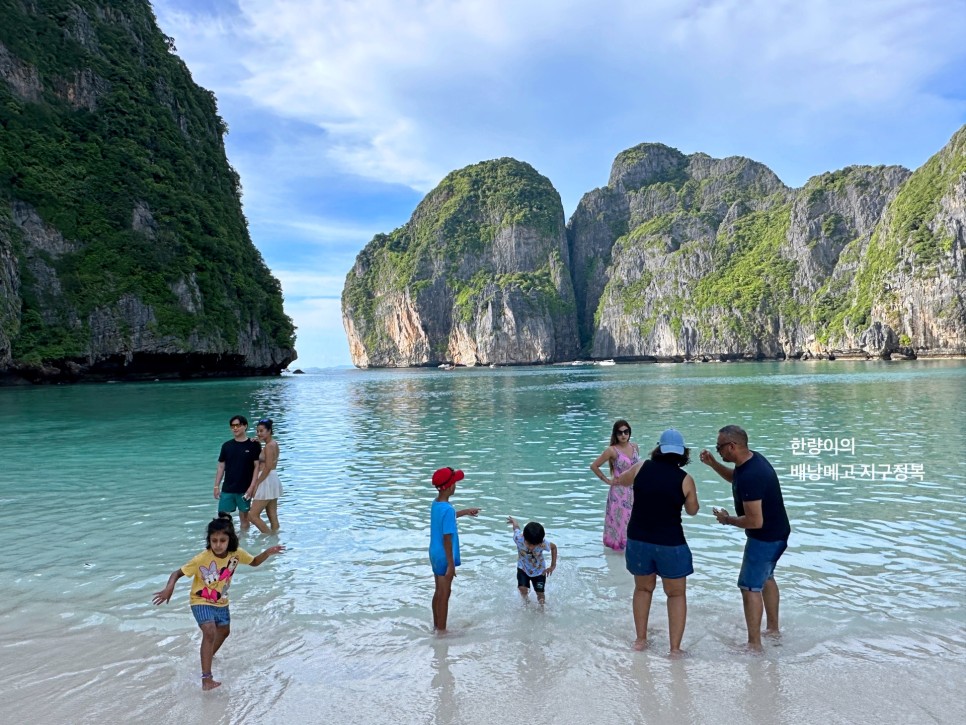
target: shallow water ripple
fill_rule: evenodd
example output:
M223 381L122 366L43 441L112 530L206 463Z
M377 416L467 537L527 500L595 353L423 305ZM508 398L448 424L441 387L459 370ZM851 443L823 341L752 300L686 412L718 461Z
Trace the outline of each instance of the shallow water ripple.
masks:
M374 722L389 712L398 723L488 723L538 710L555 722L714 722L725 709L735 722L958 721L966 709L962 688L950 688L942 710L927 695L935 681L962 682L966 674L966 634L964 630L966 363L682 365L437 371L345 371L270 380L0 390L5 411L18 421L0 494L26 556L0 561L5 590L0 605L0 675L10 688L4 711L16 721L158 720L169 722ZM621 555L605 552L600 540L607 489L588 471L618 417L628 418L645 456L667 425L682 430L690 446L702 510L684 523L696 567L688 582L687 659L667 660L664 597L656 594L651 615L651 651L632 653L631 582ZM224 687L204 698L197 690L198 641L183 582L167 607L149 604L169 572L199 551L215 506L210 485L230 415L275 419L283 487L279 536L244 535L241 546L255 553L280 540L290 550L257 569L244 569L232 589L233 634L217 660ZM712 448L719 426L741 422L779 473L794 532L780 567L783 633L759 658L741 654L745 633L736 581L743 535L714 521L710 505L732 506L730 486L696 460L700 448ZM454 585L450 636L431 635L429 603L434 585L427 564L430 473L443 464L466 470L453 501L459 507L480 506L480 517L459 519L463 562ZM547 608L523 604L514 584L515 557L506 516L541 521L560 550L560 566L548 583ZM798 476L803 465L923 465L922 481ZM793 450L794 439L855 438L855 452L809 456Z

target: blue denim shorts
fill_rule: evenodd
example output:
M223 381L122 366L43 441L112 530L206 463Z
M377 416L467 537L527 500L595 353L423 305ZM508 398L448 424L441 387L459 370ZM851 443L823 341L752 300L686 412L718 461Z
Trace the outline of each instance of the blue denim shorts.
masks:
M787 541L782 540L769 542L748 538L746 541L741 569L739 575L737 584L740 589L755 592L761 592L766 581L773 578L776 564L787 548Z
M230 625L230 615L228 606L195 605L191 605L192 612L199 626L211 622L220 627Z
M655 573L663 579L673 579L686 577L694 572L691 552L688 545L666 546L647 543L629 539L625 551L625 560L628 571L636 576L647 576Z

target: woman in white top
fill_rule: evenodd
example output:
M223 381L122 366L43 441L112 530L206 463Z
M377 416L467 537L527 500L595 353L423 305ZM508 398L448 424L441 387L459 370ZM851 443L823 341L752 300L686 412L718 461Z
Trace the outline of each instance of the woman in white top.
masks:
M253 500L249 516L251 522L262 534L277 533L279 529L277 510L278 499L282 493L281 484L276 471L279 454L278 444L273 439L273 420L265 418L258 421L256 429L258 438L263 445L263 449L259 459L259 468L245 496ZM260 518L263 510L267 513L270 527Z

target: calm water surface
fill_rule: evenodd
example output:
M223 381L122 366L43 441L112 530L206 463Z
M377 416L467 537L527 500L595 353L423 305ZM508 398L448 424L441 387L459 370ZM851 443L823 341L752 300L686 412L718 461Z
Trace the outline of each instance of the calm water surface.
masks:
M552 723L966 722L966 628L964 624L966 544L966 362L810 363L340 372L265 380L0 389L8 442L0 485L5 527L0 606L0 669L6 722L178 722L489 723L533 717ZM702 512L684 523L697 571L688 581L687 659L669 661L663 594L654 595L650 652L632 653L631 580L620 555L606 553L600 542L606 489L588 470L618 416L629 419L641 451L649 451L663 428L675 425L695 449L689 470L697 481ZM214 663L224 687L203 696L198 685L198 631L187 607L188 584L182 580L169 606L150 605L169 573L203 548L204 528L216 509L211 488L220 443L230 437L227 421L235 413L275 418L283 487L279 537L245 536L241 546L255 553L280 540L290 550L258 569L243 568L232 590L233 633ZM743 535L715 524L710 505L731 506L729 486L696 460L700 447L712 448L719 426L740 423L779 472L793 528L792 543L779 568L784 635L760 656L743 655L744 625L736 581ZM467 471L453 502L484 509L479 519L460 518L463 564L454 585L448 637L431 635L432 579L426 556L431 471L445 464ZM560 550L560 566L549 582L546 610L523 606L515 589L515 553L505 519L540 520ZM854 439L855 451L803 456L795 440ZM813 481L802 466L826 466ZM917 476L899 481L899 464Z

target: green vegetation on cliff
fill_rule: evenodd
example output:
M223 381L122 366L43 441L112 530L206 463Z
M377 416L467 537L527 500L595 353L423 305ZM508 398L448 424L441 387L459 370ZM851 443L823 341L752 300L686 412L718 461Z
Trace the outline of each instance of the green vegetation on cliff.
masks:
M943 196L966 171L966 126L956 133L945 149L932 157L912 175L900 190L890 207L887 218L889 222L887 234L891 240L910 245L918 263L924 265L934 265L952 250L953 240L948 230L934 228L933 223L940 210L940 202Z
M781 252L790 224L791 207L777 178L754 162L738 158L719 163L715 173L705 172L699 179L689 175L690 157L660 144L642 144L618 155L613 165L619 178L630 195L642 198L641 207L671 210L645 218L615 241L612 254L622 272L612 273L594 316L594 330L599 329L606 307L615 304L643 340L648 338L662 317L676 336L687 326L695 326L710 339L719 326L749 342L761 333L759 320L769 313L795 315L800 312L789 293L796 265ZM739 216L725 228L721 223L728 208ZM698 154L694 157L705 170L713 164L711 158ZM696 269L705 273L694 280L691 276Z
M56 272L66 309L43 309L41 282L30 278L23 240L12 234L23 275L21 326L14 338L14 360L30 363L85 356L89 314L129 295L152 307L158 324L155 333L187 344L190 336L235 343L238 331L257 323L276 348L291 349L295 329L283 310L281 289L250 240L240 204L240 179L226 160L221 136L228 130L218 115L213 94L196 86L183 62L171 52L173 43L159 31L148 1L46 0L39 2L0 1L0 43L26 76L39 82L19 87L0 78L0 201L26 203L73 245L72 251L41 260ZM200 293L197 310L186 310L173 289L189 279Z
M932 276L940 273L952 250L954 242L951 231L937 224L942 199L966 172L966 127L962 127L952 138L945 148L933 156L906 180L885 212L868 245L863 251L857 242L843 252L843 257L850 255L859 258L858 270L847 294L839 297L840 303L829 317L829 334L833 336L851 330L861 330L871 322L872 308L878 304L896 311L899 305L899 291L888 282L900 270L908 274ZM898 311L894 319L883 320L891 325L898 325ZM956 315L956 310L945 310L943 314Z
M418 306L427 290L452 296L456 320L468 323L492 291L520 290L534 310L562 312L560 294L554 282L550 260L561 263L554 245L563 235L563 215L559 195L549 181L529 165L508 157L475 164L449 174L419 204L409 222L391 233L376 235L357 257L356 267L348 274L342 297L344 310L351 318L367 351L391 349L393 342L378 319L380 297L387 295L408 295ZM529 255L536 250L537 268L502 269L498 259L502 256L512 265L518 254ZM527 249L498 251L499 239L518 234L528 235ZM441 277L446 282L441 286L434 283Z
M548 180L536 172L530 165L508 158L479 163L447 175L421 205L435 212L423 223L416 224L416 245L431 244L446 239L447 256L454 258L466 253L481 253L501 229L521 225L526 226L545 237L554 238L561 232L563 220L559 196Z
M715 252L720 261L710 274L700 279L693 290L693 301L698 310L709 311L715 308L734 311L744 318L784 307L786 312L794 314L790 291L795 264L781 255L781 247L789 230L790 216L789 205L783 205L769 211L751 213L737 220L729 232L720 233ZM728 315L724 321L736 331L741 322L734 315Z
M489 301L496 290L506 293L516 290L521 292L532 311L555 314L573 312L572 307L563 302L554 282L550 264L532 272L518 272L499 274L485 270L479 271L467 282L455 281L452 285L455 292L455 310L460 321L466 323L470 322L479 309Z

